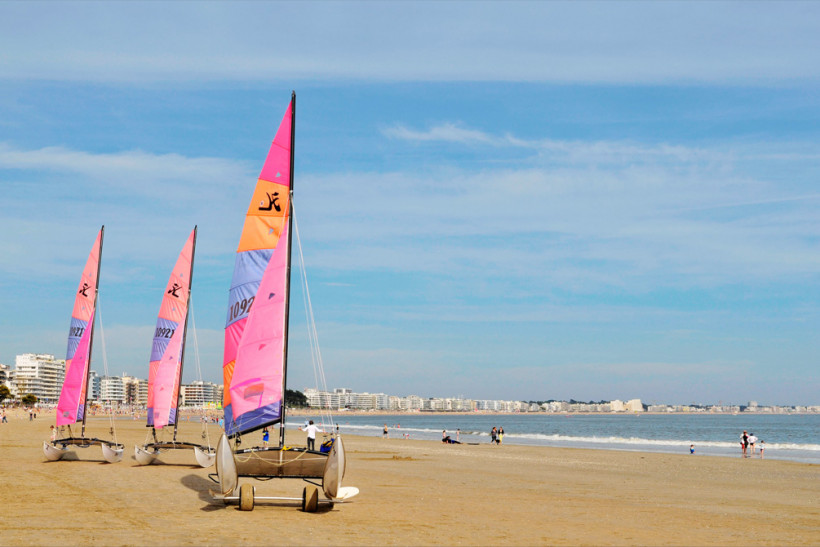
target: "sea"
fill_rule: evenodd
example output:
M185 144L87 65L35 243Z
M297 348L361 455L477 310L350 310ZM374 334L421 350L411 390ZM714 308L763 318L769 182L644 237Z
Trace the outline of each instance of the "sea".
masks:
M444 430L454 439L458 436L462 443L490 443L490 431L494 426L504 428L504 444L688 454L693 444L697 455L741 457L740 437L744 429L765 442L764 458L819 464L820 460L820 414L600 414L443 414L409 413L405 414L365 414L337 415L333 417L334 425L338 425L342 434L347 433L366 436L381 436L386 423L390 437L440 441ZM287 418L287 428L295 428L304 425L306 417ZM328 428L328 417L317 416L312 419Z

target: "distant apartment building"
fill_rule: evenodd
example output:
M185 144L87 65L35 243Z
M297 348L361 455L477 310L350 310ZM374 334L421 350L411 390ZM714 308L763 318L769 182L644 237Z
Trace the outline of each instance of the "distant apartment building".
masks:
M0 363L0 385L4 385L8 386L10 371L10 366Z
M27 394L34 394L40 403L56 403L59 398L65 373L65 361L56 359L51 354L36 354L28 353L16 356L15 369L12 375L15 389L11 390L16 397L21 397Z
M100 401L107 403L125 403L125 391L122 377L114 376L104 376L100 378Z
M89 385L88 397L87 397L89 401L100 401L101 379L98 375L94 370L89 370L88 387Z
M643 412L644 410L643 405L640 399L633 399L625 402L626 412Z
M122 378L124 393L124 400L125 404L136 406L147 406L148 386L148 380L129 376L124 374Z
M200 381L196 381L189 384L182 385L180 391L180 406L201 407L213 403L221 402L222 396L222 391L219 385L210 382Z

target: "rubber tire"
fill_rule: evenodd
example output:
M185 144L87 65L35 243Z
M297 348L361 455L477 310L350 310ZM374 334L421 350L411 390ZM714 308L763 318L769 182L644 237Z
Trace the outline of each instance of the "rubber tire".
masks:
M255 489L253 485L245 483L241 485L239 495L239 509L243 511L252 511L254 507L254 499Z
M317 511L318 505L318 489L314 486L306 486L303 491L303 499L302 508L304 512L312 513Z

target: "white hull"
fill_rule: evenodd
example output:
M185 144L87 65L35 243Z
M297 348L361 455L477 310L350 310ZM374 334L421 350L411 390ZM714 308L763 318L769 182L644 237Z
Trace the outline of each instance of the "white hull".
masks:
M152 451L145 450L135 445L135 459L139 465L149 465L153 463L159 455L158 451L150 452Z
M122 460L124 449L122 445L111 446L106 444L101 444L103 456L108 463L116 463Z
M195 457L199 465L204 468L208 468L214 465L216 458L216 451L212 448L207 451L201 448L197 447L194 450Z
M43 449L45 457L50 461L57 461L63 458L63 457L69 450L65 447L60 448L47 442L43 442Z

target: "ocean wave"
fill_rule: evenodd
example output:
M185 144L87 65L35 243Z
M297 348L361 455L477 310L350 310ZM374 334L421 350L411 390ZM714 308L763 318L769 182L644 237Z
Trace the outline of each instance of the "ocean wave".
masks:
M610 445L618 445L670 447L688 446L694 444L699 447L727 448L732 449L738 448L739 442L735 441L701 440L697 439L651 439L639 437L601 436L576 436L556 434L526 433L505 433L505 439L513 443L517 441L532 444L550 443L569 444ZM438 429L413 427L397 427L388 425L390 434L395 435L407 433L429 437L435 439L442 431ZM787 443L767 442L764 448L775 450L794 450L820 452L820 444ZM358 432L362 434L371 433L381 435L384 426L367 424L350 424L337 421L343 431ZM489 438L490 433L485 431L461 430L460 434L462 438L476 437ZM298 427L304 424L288 422L288 427ZM454 434L455 430L447 429L448 433Z

